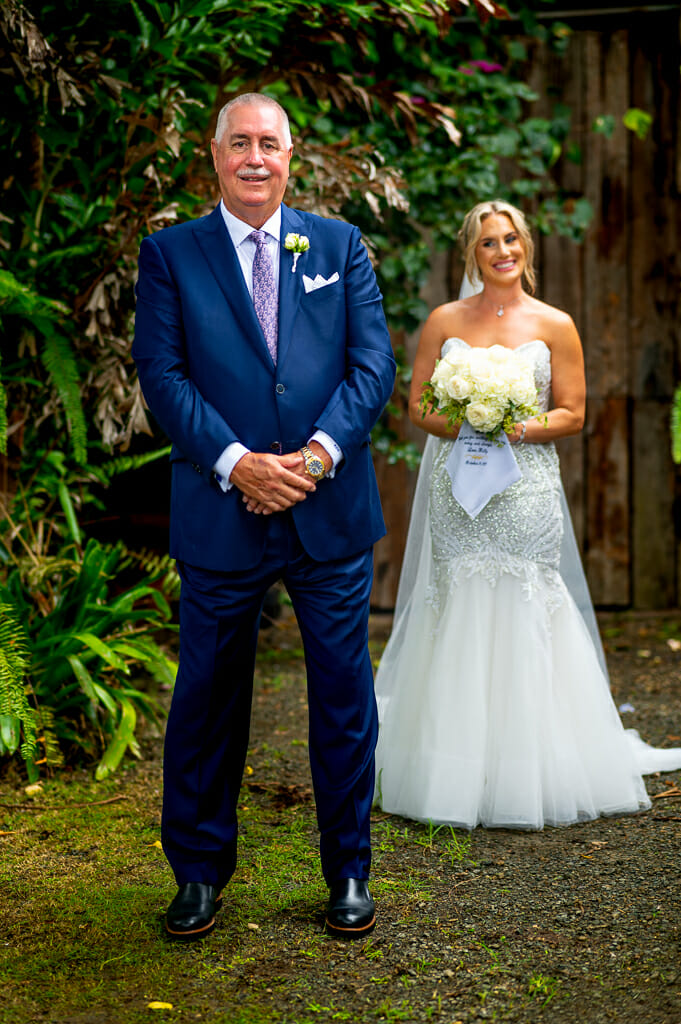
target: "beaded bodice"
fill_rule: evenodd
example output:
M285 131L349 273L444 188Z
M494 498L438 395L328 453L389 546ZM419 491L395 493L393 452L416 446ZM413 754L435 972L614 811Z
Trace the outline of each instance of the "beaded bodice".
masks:
M456 584L478 572L493 584L505 572L523 579L528 598L538 588L555 591L553 600L546 594L547 600L560 602L557 586L563 523L558 457L553 443L515 445L513 451L523 477L491 500L475 519L471 518L452 496L450 479L445 464L454 442L441 439L435 455L430 490L430 524L435 574L435 588L430 595L435 604L441 587ZM539 339L523 344L517 351L533 364L540 412L548 411L551 388L551 354L547 345ZM443 355L454 345L469 347L463 340L455 338L445 341L442 351Z

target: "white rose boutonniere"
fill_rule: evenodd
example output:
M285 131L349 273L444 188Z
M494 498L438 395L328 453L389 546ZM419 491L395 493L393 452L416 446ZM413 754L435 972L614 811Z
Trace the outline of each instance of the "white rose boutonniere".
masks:
M292 272L296 273L296 264L301 254L309 250L310 246L309 240L307 236L294 233L288 233L285 238L284 245L286 249L293 252L293 259Z

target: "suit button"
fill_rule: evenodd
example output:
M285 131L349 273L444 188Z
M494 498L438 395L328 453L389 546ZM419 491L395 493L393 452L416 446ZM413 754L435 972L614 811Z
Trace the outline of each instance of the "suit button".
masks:
M283 394L286 390L284 385L280 383L279 382L276 386L275 391L276 389L277 394Z
M270 450L278 452L280 451L280 442L276 441L270 444Z

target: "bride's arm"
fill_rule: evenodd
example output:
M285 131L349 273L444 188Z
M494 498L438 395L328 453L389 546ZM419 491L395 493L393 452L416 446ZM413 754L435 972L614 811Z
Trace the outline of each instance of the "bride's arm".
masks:
M523 442L528 443L543 443L579 433L583 427L585 415L586 388L582 345L574 323L569 315L557 310L553 310L546 333L551 353L551 363L553 407L547 414L527 420ZM517 425L515 434L509 436L511 442L518 440L521 428Z
M421 404L424 383L430 379L436 362L440 355L443 342L452 334L445 328L451 326L451 309L453 304L449 303L447 307L438 307L429 315L420 337L413 368L408 405L409 418L413 424L429 433L439 437L455 438L458 434L458 428L452 431L448 426L447 417L433 412L423 415Z

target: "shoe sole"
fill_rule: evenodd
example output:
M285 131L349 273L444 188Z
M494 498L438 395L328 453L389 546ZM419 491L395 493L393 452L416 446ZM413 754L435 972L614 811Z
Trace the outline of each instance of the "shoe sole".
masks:
M183 939L190 941L196 938L204 937L214 930L216 922L216 916L206 925L200 929L175 931L169 927L166 920L165 927L166 933L174 938ZM216 914L222 907L223 899L221 894L215 899L215 904Z
M345 928L334 925L328 919L325 919L325 925L328 932L335 936L343 938L358 938L369 933L374 929L376 922L375 914L372 919L368 924L361 927L353 928Z
M215 916L208 924L199 929L176 931L170 928L166 922L165 928L167 933L174 938L186 940L190 941L194 939L204 937L214 930L216 921Z

